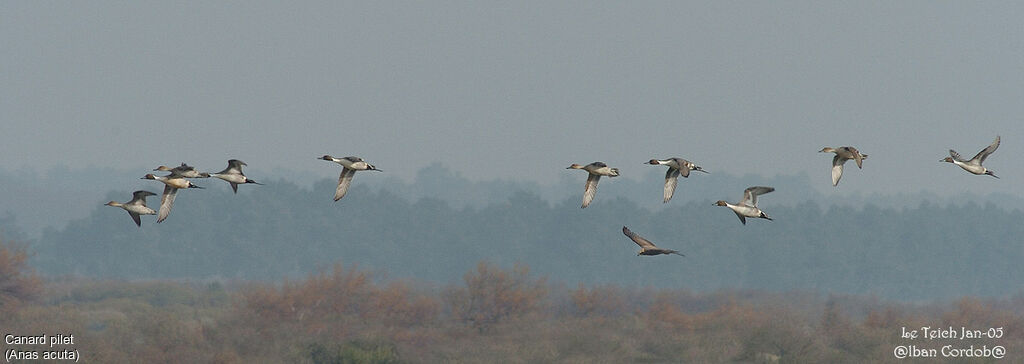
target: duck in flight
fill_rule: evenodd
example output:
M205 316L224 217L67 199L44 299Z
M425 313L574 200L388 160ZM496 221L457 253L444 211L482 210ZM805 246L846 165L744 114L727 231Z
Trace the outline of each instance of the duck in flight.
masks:
M678 177L688 178L691 170L709 173L699 166L682 158L669 158L664 160L652 159L646 164L655 165L665 165L669 167L666 173L663 194L663 203L667 203L672 197L677 184Z
M344 197L350 185L356 171L367 170L382 171L374 166L366 162L360 157L351 156L342 158L335 158L329 155L325 155L319 159L321 159L334 162L344 166L339 178L338 184L334 198L334 201L337 201Z
M133 198L129 201L125 203L120 203L112 200L104 205L122 208L127 211L137 226L141 227L141 220L140 215L155 215L156 211L146 206L146 197L157 195L154 193L143 190L133 191Z
M717 201L714 205L719 206L725 206L733 210L743 224L746 225L746 217L757 218L761 218L769 220L774 220L757 207L758 196L764 194L769 193L775 190L773 187L755 186L746 189L742 200L738 203L734 205L722 200Z
M174 202L178 189L186 188L202 188L194 184L180 175L175 175L173 171L169 176L156 176L152 174L145 175L142 179L146 179L159 181L165 184L165 186L161 200L161 204L158 213L157 223L164 221L168 216Z
M686 256L675 250L665 249L659 248L653 244L653 243L633 232L624 225L621 231L634 242L641 247L641 251L636 255L649 255L674 254L685 257Z
M239 184L253 184L262 185L262 184L248 178L242 173L242 166L246 166L248 164L236 159L230 159L228 162L228 167L220 172L210 174L210 176L221 179L228 182L235 193L237 193L237 188Z
M952 163L973 174L978 175L989 175L993 177L998 178L993 171L986 168L982 164L988 156L995 152L1000 144L1000 137L997 135L996 139L990 145L983 149L970 160L965 160L955 151L951 149L949 150L950 156L939 161L944 162Z
M164 165L159 166L152 171L163 171L170 172L169 178L171 176L189 178L209 178L211 174L204 172L199 172L192 166L187 165L186 163L182 162L180 166L172 168Z
M596 189L601 176L615 177L619 175L619 169L608 167L604 162L594 162L587 165L573 164L565 169L581 169L588 172L588 178L585 185L585 189L581 208L587 208L589 205L596 195Z
M868 157L868 155L860 153L856 148L848 146L844 146L838 148L826 147L819 151L821 153L835 153L832 162L832 167L831 174L833 186L837 186L843 174L843 166L847 161L853 159L856 163L858 168L862 168L862 161Z

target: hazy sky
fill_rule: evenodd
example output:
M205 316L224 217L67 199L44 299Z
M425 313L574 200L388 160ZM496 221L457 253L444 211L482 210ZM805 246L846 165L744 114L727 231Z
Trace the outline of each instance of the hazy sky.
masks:
M870 156L862 171L848 169L838 193L930 190L946 193L968 190L1017 194L1024 176L1024 165L1016 158L1024 153L1024 5L1013 2L773 2L595 2L591 1L433 2L155 2L66 2L0 1L0 168L46 168L56 165L151 169L157 165L185 161L207 170L220 170L231 157L265 170L285 168L334 178L339 168L316 158L324 154L361 156L388 172L409 180L424 166L439 160L470 179L511 178L547 183L557 181L570 163L606 162L630 176L649 173L643 162L653 157L682 156L714 172L772 175L807 172L829 190L830 155L815 153L824 146L853 145ZM951 147L970 157L1000 134L1002 147L985 163L1003 179L972 175L940 161Z

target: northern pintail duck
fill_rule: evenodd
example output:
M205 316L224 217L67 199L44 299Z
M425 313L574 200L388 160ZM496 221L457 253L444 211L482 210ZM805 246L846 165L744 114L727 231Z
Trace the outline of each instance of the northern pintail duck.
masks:
M154 171L163 171L170 172L169 177L200 178L209 178L211 174L204 172L198 172L194 167L190 166L183 162L180 166L172 168L162 165L154 169Z
M772 220L768 215L757 207L758 196L764 194L769 193L775 190L773 187L755 186L746 189L742 200L738 203L734 205L722 200L717 201L714 205L719 206L725 206L733 210L743 224L745 225L746 221L746 217L767 219Z
M663 203L667 203L672 197L677 184L677 180L679 176L687 178L692 170L709 173L693 163L681 158L669 158L664 160L652 159L646 164L657 165L665 165L669 167L666 173L663 197Z
M157 223L159 223L166 219L172 207L178 189L187 188L203 188L193 184L191 181L179 176L173 174L166 176L156 176L152 174L145 175L142 179L156 180L165 184L158 215Z
M835 153L835 156L833 157L831 174L833 186L837 186L843 173L843 166L847 160L855 160L858 168L862 168L862 161L868 157L868 155L860 153L856 148L847 146L836 148L826 147L819 151L821 153Z
M624 225L621 231L634 242L641 247L641 251L636 255L649 255L674 254L686 257L686 256L675 250L665 249L659 248L649 241L633 232Z
M589 175L585 185L585 189L581 208L586 208L594 198L596 194L596 189L601 176L615 177L619 175L619 169L608 167L604 162L594 162L585 166L578 164L573 164L565 169L581 169L587 171Z
M370 170L381 171L374 166L366 162L360 157L351 156L342 158L335 158L329 155L325 155L319 159L321 159L338 163L344 167L339 177L338 184L334 198L334 202L340 200L346 194L352 179L356 171L363 170Z
M242 166L246 166L248 164L236 159L230 159L228 162L228 167L220 172L210 174L210 176L221 179L228 182L235 193L237 193L237 188L239 184L253 184L262 185L262 184L248 178L242 173Z
M973 174L978 175L989 175L993 177L998 178L993 171L986 168L982 164L988 156L995 152L1000 144L1000 138L997 134L997 136L993 143L982 150L970 160L965 160L955 151L951 149L949 150L950 156L943 159L939 162L947 162L952 163Z
M154 193L143 190L133 191L133 197L129 202L121 203L115 201L111 201L105 204L108 206L119 207L127 211L137 226L141 227L141 220L140 215L155 215L156 211L146 206L146 197L157 195Z

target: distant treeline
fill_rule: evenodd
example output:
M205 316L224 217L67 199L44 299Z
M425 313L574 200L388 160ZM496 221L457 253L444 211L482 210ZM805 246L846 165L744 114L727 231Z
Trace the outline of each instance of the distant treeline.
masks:
M458 205L436 197L409 198L389 188L372 188L372 178L357 178L346 198L339 202L331 201L336 181L324 179L308 189L284 180L264 180L266 186L243 186L236 196L228 188L205 181L209 189L181 191L168 221L156 225L152 216L144 216L142 228L136 228L123 210L98 205L86 218L72 221L63 229L48 229L30 245L33 266L47 276L68 274L105 278L177 278L278 280L284 277L299 277L339 262L396 277L410 277L447 283L457 281L481 259L503 265L526 264L536 273L566 284L611 284L708 291L723 289L802 290L871 295L908 300L978 296L1009 296L1021 291L1020 282L1024 282L1024 213L987 204L934 204L926 202L904 207L824 207L813 201L781 203L793 197L784 190L762 197L760 204L776 221L750 221L744 227L730 210L710 205L716 199L738 200L742 186L723 186L734 192L697 199L695 190L709 188L707 181L682 180L677 198L662 207L650 208L609 192L618 181L603 182L596 201L585 210L579 208L582 176L577 191L554 204L533 189L517 189L515 182L502 186L505 199L474 205ZM681 250L686 256L637 257L638 247L620 233L623 224L664 248ZM131 191L111 192L105 199L126 200ZM649 198L660 205L660 186L655 184ZM159 198L150 198L150 205L157 206Z
M990 202L1003 209L1014 210L1024 205L1024 197L1004 193L976 194L967 186L958 191L899 193L848 193L847 187L832 188L827 172L811 176L804 174L771 176L747 175L738 176L716 171L682 180L670 204L662 204L662 188L664 181L664 168L651 167L632 172L601 183L596 203L621 197L635 202L640 207L655 211L692 202L710 203L720 199L736 201L745 187L756 185L774 186L777 190L764 200L774 206L799 204L810 200L825 208L832 205L862 207L870 204L882 208L915 207L925 201L944 206L951 203L959 206L971 202L986 204ZM133 190L146 189L159 194L163 186L156 182L139 179L153 166L115 169L104 167L71 168L58 166L45 171L26 169L13 171L0 168L0 186L4 187L0 197L0 234L7 239L37 238L48 229L63 229L69 222L84 218L109 200L126 201ZM412 202L425 198L439 199L457 209L465 207L481 208L506 202L516 191L530 191L553 205L568 199L580 200L585 176L577 171L564 170L558 181L543 184L532 181L499 179L485 180L471 180L438 162L418 169L413 180L404 180L386 168L384 173L363 176L353 184L353 188L367 188L373 191L387 190ZM279 183L283 180L308 190L313 184L324 180L307 172L276 169L272 171L261 170L256 162L245 172L257 181ZM212 194L230 191L226 183L214 180L196 180L197 184L209 188ZM331 167L317 162L317 167Z

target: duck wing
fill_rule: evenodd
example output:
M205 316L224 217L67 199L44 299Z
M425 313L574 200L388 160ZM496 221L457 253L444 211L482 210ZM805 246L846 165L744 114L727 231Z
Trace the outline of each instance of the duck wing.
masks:
M151 196L156 194L151 192L143 190L140 190L133 192L133 199L126 204L134 204L144 206L146 206L146 197Z
M601 176L596 174L589 174L585 185L585 189L581 208L587 208L591 202L594 198L596 194L596 190Z
M949 152L950 156L955 160L961 162L966 162L968 161L964 159L954 150L950 149Z
M346 194L352 179L354 177L355 171L354 169L344 168L343 169L339 177L338 184L334 198L334 201L338 201Z
M1001 137L997 136L993 143L988 146L979 152L972 160L977 160L980 164L999 147L1000 143L1000 138Z
M745 216L736 211L733 212L737 215L737 216L743 225L747 224L746 223L746 219Z
M689 162L685 160L681 160L679 164L680 164L679 172L682 177L686 178L690 175L691 167L696 167L696 166Z
M239 160L235 159L232 159L228 161L228 166L227 170L231 170L241 175L242 174L242 166L246 164L245 163Z
M743 204L753 207L757 207L757 200L758 196L764 194L772 192L775 190L773 187L757 186L747 188L744 192L743 200L740 201L741 206Z
M162 196L161 203L160 207L159 207L157 223L164 221L168 216L170 212L173 205L176 194L179 189L166 185Z
M625 226L623 226L622 232L644 250L655 249L659 249L655 245L648 240L640 236L633 232Z
M842 176L843 172L843 166L847 160L842 158L837 154L833 159L831 174L833 186L837 186L838 183Z
M675 189L677 185L678 177L680 174L680 170L675 168L670 167L666 172L664 188L663 197L663 203L667 203L672 197Z

